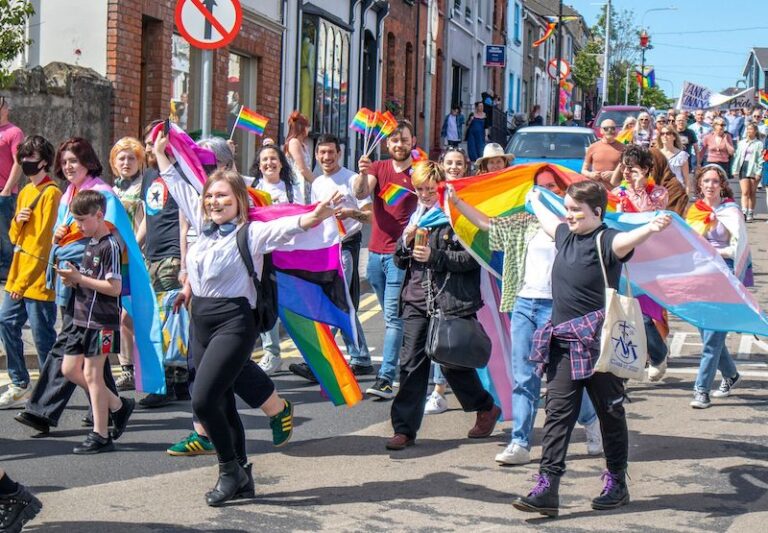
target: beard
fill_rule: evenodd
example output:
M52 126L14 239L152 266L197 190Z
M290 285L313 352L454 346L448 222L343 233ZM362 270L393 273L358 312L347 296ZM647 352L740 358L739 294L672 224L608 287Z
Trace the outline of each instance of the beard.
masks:
M408 151L403 155L399 153L393 151L389 151L390 155L394 160L398 162L402 162L405 161L411 157L411 153L412 152Z

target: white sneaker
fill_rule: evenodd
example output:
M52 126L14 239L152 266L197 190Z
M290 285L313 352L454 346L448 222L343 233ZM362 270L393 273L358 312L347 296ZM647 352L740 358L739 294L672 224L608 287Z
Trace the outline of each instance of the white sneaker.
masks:
M30 383L24 388L11 384L7 389L0 397L0 409L10 409L22 407L24 406L31 395L32 391L32 387Z
M495 461L498 463L508 465L520 465L530 463L530 451L516 443L512 443L502 452L495 456Z
M445 412L448 408L448 403L444 396L440 395L437 391L433 391L428 398L426 404L424 412L425 415L438 414Z
M598 419L595 419L592 423L584 426L587 440L587 451L588 455L593 456L601 455L603 452L603 445L600 425Z
M667 358L665 358L658 366L654 365L649 365L648 370L648 375L649 381L653 382L657 382L661 380L664 376L667 370Z
M258 364L263 371L269 376L270 376L281 370L282 366L282 360L280 355L275 355L271 353L267 352L261 359Z

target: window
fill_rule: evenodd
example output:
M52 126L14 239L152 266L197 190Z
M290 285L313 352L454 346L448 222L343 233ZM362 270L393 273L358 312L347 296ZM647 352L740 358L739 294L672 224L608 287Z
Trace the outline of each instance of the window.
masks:
M170 106L170 119L186 131L190 131L199 127L199 118L196 105L191 105L191 103L198 101L197 94L199 90L196 75L193 82L193 57L198 55L196 49L190 47L189 43L179 35L173 33L172 42L172 56L171 60L172 78Z
M462 13L461 12L462 4L462 0L454 0L454 11L458 14Z
M520 38L521 38L520 28L521 18L521 11L519 3L515 3L514 10L514 31L513 36L516 44L521 44Z
M242 105L258 112L257 106L256 93L253 89L255 77L252 71L252 67L255 63L251 58L234 53L229 53L227 87L227 132L232 134L232 138L238 148L235 160L238 168L246 172L254 156L254 145L251 133L241 129L234 129L234 124Z
M471 21L472 17L472 9L471 4L472 0L466 0L465 9L465 18Z
M300 87L300 110L309 119L313 134L332 133L344 142L348 135L346 126L348 121L348 87L350 36L348 32L329 22L312 15L305 15L302 27L302 41Z

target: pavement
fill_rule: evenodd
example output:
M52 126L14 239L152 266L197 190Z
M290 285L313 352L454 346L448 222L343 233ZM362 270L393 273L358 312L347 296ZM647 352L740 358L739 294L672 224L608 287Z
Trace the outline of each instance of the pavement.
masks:
M27 530L72 532L331 531L389 530L394 531L524 531L543 525L550 531L762 531L768 516L768 343L748 335L731 334L728 341L744 379L730 398L714 399L710 410L693 410L689 406L701 345L694 327L672 320L670 369L662 383L630 382L627 413L630 436L630 505L614 511L592 511L588 501L600 493L604 459L586 455L584 428L576 427L569 452L568 469L561 486L561 516L555 520L522 513L511 507L512 498L531 489L540 453L540 430L544 417L537 417L531 464L513 467L499 467L493 459L509 441L510 423L500 423L490 439L472 440L465 438L475 416L461 411L455 397L449 394L449 412L425 417L416 445L401 452L385 451L384 442L391 434L388 402L366 400L352 408L334 408L314 386L284 371L275 376L279 391L296 404L296 428L291 443L277 451L271 445L267 420L260 412L241 406L257 488L257 496L216 510L203 504L203 495L216 481L215 457L178 458L165 455L164 448L190 432L190 402L176 403L158 410L137 410L115 453L89 457L73 456L70 449L85 437L78 420L86 411L85 397L78 390L59 426L47 438L31 438L30 431L11 420L16 411L0 411L0 466L34 490L44 502L43 511ZM768 227L764 213L748 228L757 272L755 292L759 301L768 301ZM374 294L364 293L360 313L374 360L379 360L384 324ZM283 341L284 368L299 357L290 341ZM361 379L362 388L370 386L372 375ZM7 375L0 372L0 385L7 382Z

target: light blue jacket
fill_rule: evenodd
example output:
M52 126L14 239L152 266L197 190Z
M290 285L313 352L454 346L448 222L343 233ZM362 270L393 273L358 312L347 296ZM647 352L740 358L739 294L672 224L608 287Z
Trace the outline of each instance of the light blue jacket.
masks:
M734 157L731 171L733 176L735 177L740 175L740 171L745 162L747 163L745 176L754 178L758 178L762 176L763 159L762 155L763 149L763 142L759 139L749 140L743 139L738 142ZM745 160L750 143L752 146L752 152L748 160Z

